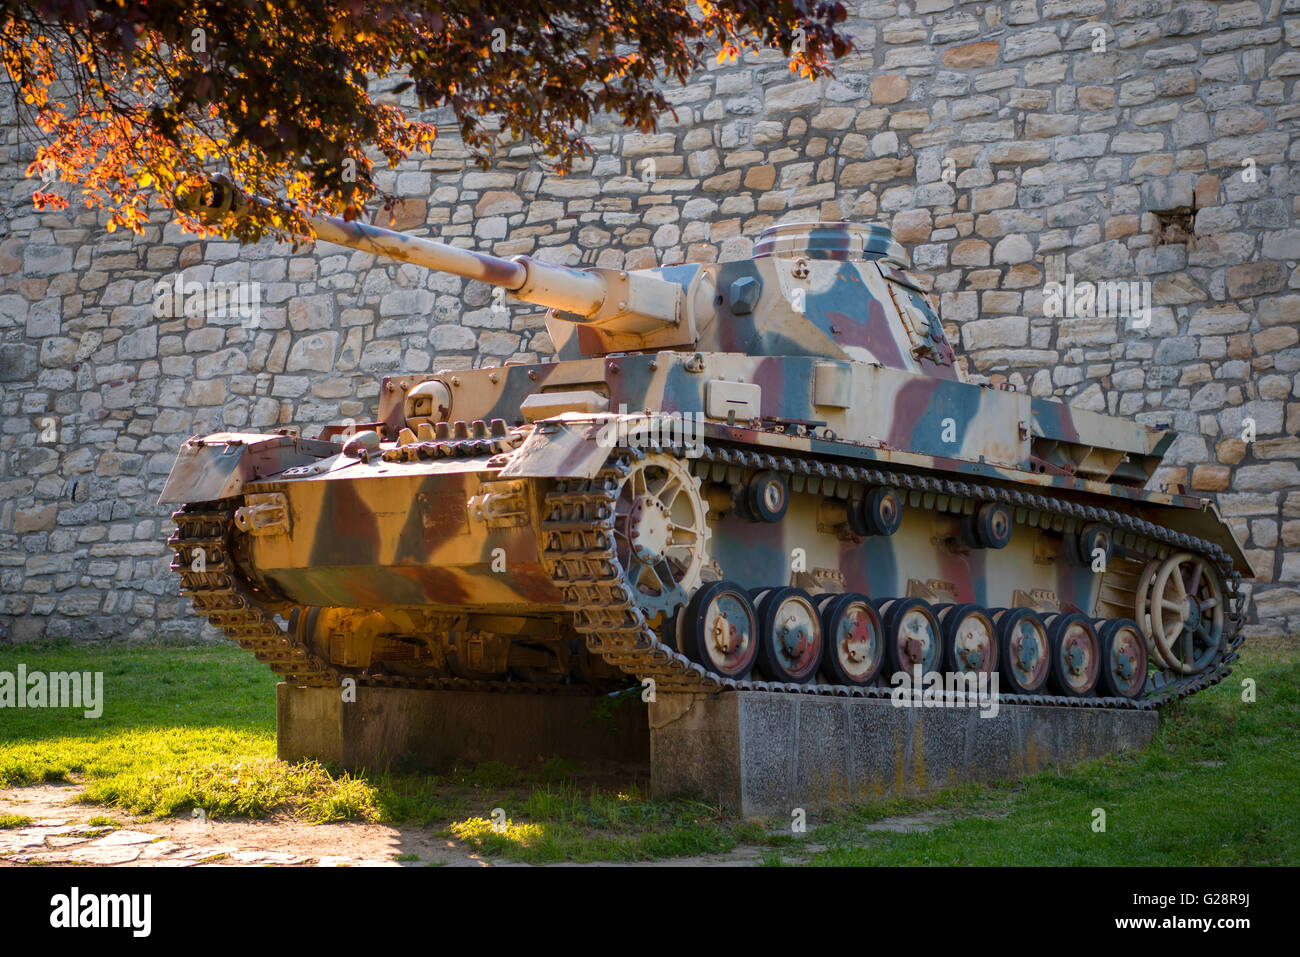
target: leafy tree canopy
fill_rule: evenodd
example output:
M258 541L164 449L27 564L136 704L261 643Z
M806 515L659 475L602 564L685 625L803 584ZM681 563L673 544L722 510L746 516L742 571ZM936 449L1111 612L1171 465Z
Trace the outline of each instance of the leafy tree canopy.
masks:
M397 107L395 95L411 89L422 108L451 107L465 143L486 167L500 138L530 142L561 174L592 151L581 130L599 112L617 115L630 127L649 132L669 106L661 83L685 80L715 52L721 62L750 50L781 49L792 70L810 79L829 72L829 61L849 51L842 4L817 0L452 0L448 2L385 2L381 0L118 0L1 0L0 51L26 127L39 132L36 159L26 171L42 181L33 198L37 208L67 208L68 200L57 184L70 184L87 206L108 212L108 229L142 230L152 195L170 209L208 173L224 170L241 189L286 198L282 208L253 207L247 217L217 220L215 230L244 239L307 234L300 209L359 218L363 204L380 193L373 180L377 160L393 166L406 156L427 150L437 133L427 116ZM182 215L184 226L198 231L202 224Z

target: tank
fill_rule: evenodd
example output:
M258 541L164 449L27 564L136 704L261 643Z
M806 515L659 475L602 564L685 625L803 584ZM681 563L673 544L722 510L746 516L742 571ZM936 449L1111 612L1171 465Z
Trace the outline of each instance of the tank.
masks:
M310 217L318 239L488 283L517 300L543 306L556 360L383 377L373 422L327 427L310 439L296 429L196 436L183 443L159 501L176 505L173 564L196 611L288 681L309 685L370 684L557 694L606 693L639 682L651 692L716 693L744 690L889 697L911 677L993 682L1004 701L1151 709L1222 680L1238 653L1248 559L1211 500L1148 486L1175 434L967 379L928 295L887 226L841 222L777 225L762 233L749 260L634 270L562 267L521 256L508 260L356 222ZM190 205L201 216L263 202L217 177Z

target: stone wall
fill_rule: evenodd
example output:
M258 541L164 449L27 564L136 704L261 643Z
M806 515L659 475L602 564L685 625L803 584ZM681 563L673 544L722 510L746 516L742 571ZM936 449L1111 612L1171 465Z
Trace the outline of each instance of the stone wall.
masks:
M1259 569L1257 631L1300 632L1300 135L1300 0L1218 3L1161 0L922 0L861 4L850 24L858 52L816 85L795 79L776 54L712 68L669 94L677 112L645 136L607 124L593 130L594 161L565 179L545 174L521 147L486 173L469 164L453 140L393 174L399 227L508 255L526 253L562 263L629 266L747 256L764 226L787 220L876 219L890 223L933 284L949 334L965 348L971 370L1090 408L1177 427L1182 434L1160 479L1215 493ZM316 423L371 414L381 375L538 357L552 351L537 309L494 309L489 288L347 251L193 240L159 217L141 238L106 233L96 213L33 213L21 171L30 155L9 114L2 115L0 242L0 639L200 634L167 568L168 510L153 503L180 441L196 432ZM1146 329L1121 320L1045 316L1045 285L1069 273L1077 280L1149 280L1154 307ZM258 316L153 318L154 284L182 273L185 281L258 283ZM1255 422L1255 441L1241 441L1243 418Z

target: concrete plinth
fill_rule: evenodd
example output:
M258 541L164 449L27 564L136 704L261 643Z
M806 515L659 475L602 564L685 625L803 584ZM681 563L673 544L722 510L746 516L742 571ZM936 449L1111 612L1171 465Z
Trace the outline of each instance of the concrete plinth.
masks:
M471 763L493 760L524 766L541 758L560 757L581 761L602 760L644 763L650 757L646 707L635 702L617 708L613 722L593 718L600 697L431 691L393 688L357 687L355 702L345 702L339 688L302 688L281 682L277 687L277 747L279 759L290 761L313 759L338 763L346 767L380 767L409 756L434 764Z
M650 705L652 789L657 798L693 793L749 816L789 815L795 807L810 811L831 805L934 790L965 781L1019 776L1052 765L1062 766L1149 744L1158 726L1157 714L1147 711L1016 705L1002 705L995 716L982 717L978 709L896 707L889 699L842 698L752 691L709 696L661 695Z
M282 760L318 759L350 767L380 767L410 756L432 764L475 763L492 760L524 766L549 757L651 765L654 796L698 795L748 816L788 815L795 807L811 811L833 805L929 791L965 781L1012 777L1148 745L1159 725L1156 712L1017 705L1000 705L996 715L982 717L979 708L899 708L887 699L842 698L750 691L708 696L661 694L648 708L636 700L618 707L614 722L593 717L601 698L358 687L355 702L345 702L339 689L297 687L282 683L277 688L277 751Z

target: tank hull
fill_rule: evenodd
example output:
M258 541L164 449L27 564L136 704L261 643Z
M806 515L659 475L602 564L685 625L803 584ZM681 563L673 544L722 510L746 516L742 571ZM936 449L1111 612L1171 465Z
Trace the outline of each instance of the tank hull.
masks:
M488 468L489 456L407 463L384 463L373 469L339 454L322 476L247 483L245 496L282 496L290 509L288 526L249 539L248 570L294 604L356 607L421 606L441 610L466 609L552 615L562 612L561 595L543 568L536 524L550 480L579 477L587 470L555 468L556 475L530 477L517 485L528 522L505 526L472 516L473 502L500 480L502 467ZM1048 561L1051 549L1021 526L999 552L960 547L960 516L936 513L932 506L904 504L899 531L889 537L844 538L820 516L825 495L794 493L781 523L755 522L732 510L711 515L711 557L735 579L751 589L790 577L790 552L800 548L809 567L839 573L846 589L873 595L903 595L911 581L952 582L956 600L994 606L1010 605L1014 591L1045 590L1082 609L1094 609L1099 576L1075 563ZM1186 497L1120 488L1099 492L1097 483L1025 475L1020 483L1007 480L1007 469L956 462L924 462L926 457L882 449L841 450L833 457L781 435L754 435L752 444L736 442L750 430L705 428L698 439L708 447L771 454L822 455L827 462L874 464L911 470L916 474L961 475L1000 487L1068 494L1077 502L1116 507L1132 515L1161 511L1170 526L1191 528L1201 518L1212 532L1219 521L1211 504ZM565 431L585 433L621 421L633 435L639 420L629 418L566 422ZM597 437L589 443L601 461L608 451ZM534 465L528 472L548 471L544 465Z
M373 470L341 456L335 467L320 477L250 484L247 494L282 497L288 508L289 522L271 532L253 536L247 550L251 568L280 595L295 604L355 607L418 606L436 610L472 609L557 614L561 609L560 594L541 567L537 534L531 523L503 526L471 521L469 504L495 476L482 457L439 463L386 463Z
M249 570L285 599L299 605L326 605L374 609L402 606L524 614L561 614L563 597L542 566L540 541L531 524L495 528L471 517L468 505L499 472L486 469L484 458L456 462L454 470L432 471L430 466L386 467L386 474L359 478L340 468L335 478L249 484L248 495L284 495L290 512L289 528L253 537L247 551ZM1021 527L1000 552L937 545L960 542L960 516L937 513L921 504L904 506L900 530L892 536L847 540L822 520L822 495L793 494L785 519L779 524L753 522L732 511L711 519L712 558L735 580L752 589L791 578L791 555L797 548L805 565L847 589L873 595L905 595L910 582L951 582L953 600L996 606L1010 606L1015 591L1045 590L1080 608L1093 609L1098 588L1097 575L1068 562L1035 561L1036 536ZM528 512L535 516L551 482L538 478L525 481ZM428 502L403 511L392 503Z
M698 389L666 386L652 400L671 409L647 414L562 412L510 429L482 427L441 438L411 433L361 449L276 435L221 435L190 441L167 482L168 496L187 486L205 488L202 507L224 509L222 543L232 570L269 614L294 618L282 639L315 664L290 663L298 680L319 684L345 675L404 674L430 681L522 682L553 691L557 682L602 691L631 675L694 691L785 684L757 668L732 677L712 670L682 631L687 599L710 583L727 582L758 598L774 589L797 589L818 602L840 595L922 602L939 616L948 608L1027 609L1041 616L1080 615L1095 622L1143 618L1143 570L1172 560L1181 537L1215 558L1222 602L1235 602L1240 549L1209 501L1009 463L1020 455L1032 466L1033 433L1005 443L972 438L951 457L895 447L885 440L847 441L826 430L826 422L756 414L744 422L718 421L706 378ZM657 461L644 493L673 476L698 509L698 567L668 588L645 590L628 547L672 547L629 532L638 468ZM873 488L899 490L896 528L884 535L860 527L860 513ZM778 475L786 490L782 514L773 520L745 504L747 491L759 477ZM880 414L879 408L856 407L852 397L888 391L890 370L862 368L840 420ZM994 548L972 536L972 521L993 502L1007 509L1008 533ZM1023 396L954 383L968 391L961 398L1032 416L1035 404ZM1115 545L1098 568L1081 549L1081 536L1099 524L1111 530ZM876 693L882 682L844 686L823 669L812 684L834 693ZM666 365L692 357L638 357L650 379ZM572 506L611 516L608 528L566 514ZM510 374L545 382L555 369L512 366ZM1216 639L1215 664L1229 657L1232 627ZM193 562L193 549L177 540L178 570ZM1131 705L1146 699L1107 697L1093 691L1091 701ZM1054 427L1080 433L1065 412L1054 413ZM463 389L493 372L457 373ZM745 363L715 360L718 366L745 378ZM605 367L611 395L628 381ZM953 410L955 400L937 397L938 412ZM978 422L980 411L967 409L965 422ZM601 615L622 621L612 632ZM577 494L595 505L567 504ZM402 664L405 645L419 650Z

